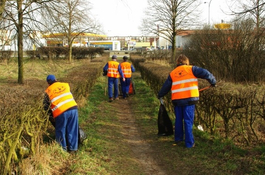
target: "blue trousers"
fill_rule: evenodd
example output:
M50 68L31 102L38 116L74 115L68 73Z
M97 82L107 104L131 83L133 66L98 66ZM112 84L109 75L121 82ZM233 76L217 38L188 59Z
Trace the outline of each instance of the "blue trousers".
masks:
M78 148L78 110L76 109L72 109L68 110L63 113L55 118L55 124L56 122L55 129L55 133L56 141L62 146L64 150L72 151L76 151Z
M131 80L131 78L125 78L125 81L123 81L122 77L120 80L122 93L124 98L127 96L125 95L129 93L130 84Z
M175 141L183 141L184 137L184 129L185 131L185 146L188 148L192 147L194 143L194 138L192 130L194 120L195 106L196 105L190 105L188 106L175 106L174 109L176 118L175 119ZM184 123L184 128L183 126Z
M108 94L109 98L112 98L113 96L113 91L112 93L113 89L113 84L114 86L114 98L117 98L119 94L118 93L119 89L118 91L118 78L116 78L108 77Z

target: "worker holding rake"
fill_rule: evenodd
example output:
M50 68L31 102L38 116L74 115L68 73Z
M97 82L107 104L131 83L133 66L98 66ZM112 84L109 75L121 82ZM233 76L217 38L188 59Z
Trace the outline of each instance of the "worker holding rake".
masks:
M195 146L194 136L192 130L194 120L195 108L195 104L199 101L198 78L205 79L210 83L213 88L216 84L216 79L208 70L195 66L189 65L189 59L185 55L181 54L177 59L177 66L169 75L167 79L160 90L158 94L158 98L161 98L167 94L171 89L171 96L172 102L174 106L175 118L175 134L174 139L176 144L180 143L180 142L184 141L184 134L185 136L185 145L187 148L191 148ZM184 128L183 125L183 120L184 122Z

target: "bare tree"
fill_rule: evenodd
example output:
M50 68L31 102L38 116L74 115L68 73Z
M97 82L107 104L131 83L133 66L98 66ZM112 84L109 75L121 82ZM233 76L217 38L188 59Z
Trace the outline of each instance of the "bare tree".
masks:
M85 0L63 0L59 1L55 1L47 4L45 4L45 9L43 17L49 24L45 25L50 27L49 28L49 32L54 33L62 33L67 40L67 44L69 49L68 52L69 53L68 58L71 63L72 59L72 48L74 40L81 34L85 32L92 33L99 30L99 27L96 22L92 18L90 13L89 12L91 8L90 9L90 4Z
M0 21L2 18L2 16L5 8L6 0L0 0Z
M172 60L176 55L176 36L178 31L187 28L192 28L194 25L194 19L196 15L196 9L199 5L200 2L197 0L148 0L148 7L145 12L146 18L142 22L141 30L146 34L150 34L151 33L163 38L169 41L172 45Z
M257 49L260 49L260 45L261 46L265 45L262 42L262 37L264 33L264 30L260 28L264 28L265 24L265 8L264 10L265 4L265 0L247 0L243 1L237 0L233 0L231 6L230 4L230 9L232 13L232 14L237 16L237 19L244 19L242 20L251 19L255 24L255 28L252 30L255 30L255 34L256 42L255 44Z
M41 7L42 6L40 5L50 0L45 1L31 0L18 0L14 1L7 1L5 5L5 10L3 14L2 20L0 24L2 29L6 29L11 31L17 39L18 55L18 81L19 85L24 83L23 72L24 71L23 66L23 42L24 38L26 38L30 32L34 30L33 27L32 29L34 23L41 23L33 16L39 16L35 14Z
M252 20L248 19L246 20L239 20L233 23L234 30L212 30L208 28L201 30L196 31L196 33L192 36L190 41L186 47L185 46L184 52L187 56L191 58L190 62L196 65L207 68L209 70L220 80L235 82L258 82L263 81L264 74L265 58L264 51L256 49L256 42L255 33L253 30L255 24Z
M259 29L260 27L264 27L265 17L265 8L264 10L265 5L265 1L263 0L249 0L245 1L235 0L233 2L234 5L230 5L230 9L232 13L233 14L238 16L238 17L247 19L249 18L253 19L256 25L256 28ZM238 10L233 10L236 9Z
M264 12L263 8L265 4L264 0L249 0L245 1L237 0L232 0L230 5L229 6L232 13L232 14L237 15L247 16L247 18L252 17L256 18L256 20L258 16L263 16L261 15L265 13Z

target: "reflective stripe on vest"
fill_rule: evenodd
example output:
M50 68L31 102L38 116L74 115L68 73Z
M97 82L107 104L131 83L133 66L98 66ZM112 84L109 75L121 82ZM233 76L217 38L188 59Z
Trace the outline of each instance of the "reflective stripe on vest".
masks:
M52 111L54 111L59 108L63 105L69 102L74 101L74 99L68 99L70 100L66 100L60 103L53 107Z
M74 99L72 94L70 91L70 87L68 83L65 83L55 82L47 88L45 92L47 93L51 102L51 108L53 115L53 117L56 117L63 113L65 111L71 108L72 107L77 106L77 104Z
M121 65L121 68L123 72L125 78L131 78L132 73L131 68L131 64L127 62L123 62L119 65Z
M57 100L67 95L72 95L72 93L68 92L70 93L65 93L56 97L55 97L51 100L51 104L52 103Z
M119 72L118 71L119 62L115 61L109 61L108 64L108 71L107 75L108 77L119 78L120 76Z
M184 66L180 66L173 70L170 74L172 81L171 94L172 92L171 99L173 100L189 98L194 97L199 97L198 84L198 79L193 75L192 70L192 66L190 66L182 65Z

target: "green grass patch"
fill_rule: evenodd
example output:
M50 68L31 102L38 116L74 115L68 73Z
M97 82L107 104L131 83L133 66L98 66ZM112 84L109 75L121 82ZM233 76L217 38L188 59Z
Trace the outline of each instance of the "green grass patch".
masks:
M81 147L78 156L83 160L82 156L88 156L89 154L90 159L95 159L94 161L90 161L89 166L93 167L89 174L102 174L103 171L105 175L106 174L134 174L134 172L139 172L139 166L132 158L131 151L124 142L121 136L121 126L116 115L116 109L111 109L110 104L108 101L108 97L105 92L106 85L106 77L100 77L98 81L91 91L88 98L88 103L85 108L80 109L79 116L80 120L80 124L85 130L88 136L88 138L85 142Z
M157 137L157 121L159 105L159 102L155 94L151 91L146 83L140 78L134 78L136 89L137 87L137 95L133 96L133 109L139 126L145 134L144 137L150 144L155 153L154 157L158 159L157 161L161 162L164 168L167 172L167 174L231 174L265 174L265 169L260 165L264 164L264 147L260 147L260 149L243 149L233 144L233 142L210 134L206 132L203 132L194 127L194 134L196 147L191 149L185 148L184 142L178 145L173 145L174 136L162 137ZM169 114L174 124L174 114L169 113Z

